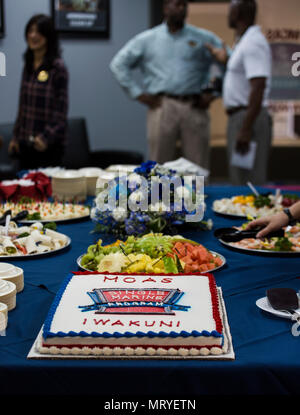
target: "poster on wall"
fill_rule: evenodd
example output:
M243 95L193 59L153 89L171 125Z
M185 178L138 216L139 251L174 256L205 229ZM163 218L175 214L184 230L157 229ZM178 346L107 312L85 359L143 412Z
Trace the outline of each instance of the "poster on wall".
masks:
M4 0L0 0L0 38L3 38L5 33L4 28Z
M264 33L270 44L272 52L272 82L269 108L273 118L274 139L300 139L300 72L294 70L297 64L297 59L300 59L300 31L299 27L300 15L300 11L298 0L285 0L285 6L283 9L281 0L272 0L271 5L269 0L258 0L259 12L259 23L262 27Z
M52 11L56 30L63 34L81 36L79 35L88 36L95 36L103 38L109 38L110 6L110 0L52 0Z

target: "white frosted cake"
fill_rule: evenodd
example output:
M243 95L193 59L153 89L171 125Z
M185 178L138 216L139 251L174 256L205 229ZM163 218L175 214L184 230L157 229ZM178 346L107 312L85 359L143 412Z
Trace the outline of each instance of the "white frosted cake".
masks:
M54 300L44 324L41 338L37 345L38 353L72 355L155 356L175 356L220 355L227 352L224 340L224 331L217 288L214 277L210 275L145 275L77 273L68 276Z

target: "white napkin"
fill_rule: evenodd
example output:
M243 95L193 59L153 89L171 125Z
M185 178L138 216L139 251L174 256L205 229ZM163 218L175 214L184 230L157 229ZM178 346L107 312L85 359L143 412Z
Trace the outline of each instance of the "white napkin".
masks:
M179 173L195 174L201 176L208 177L210 173L208 170L182 157L176 160L164 163L163 166L169 169L175 170Z

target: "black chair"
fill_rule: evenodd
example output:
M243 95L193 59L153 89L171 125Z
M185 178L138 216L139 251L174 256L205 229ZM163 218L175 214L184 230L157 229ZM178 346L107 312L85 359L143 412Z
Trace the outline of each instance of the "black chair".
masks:
M65 152L63 160L63 166L69 169L76 169L91 166L90 152L89 147L88 136L85 119L83 118L69 118L68 121L67 144L66 145Z
M86 167L98 167L104 169L111 165L120 164L140 165L144 159L143 155L141 153L133 151L111 150L102 150L91 152L89 148L89 142L85 119L83 118L70 118L68 121L68 138L63 161L63 167L70 169L76 169Z
M92 164L99 167L104 169L111 165L117 165L121 164L132 165L140 165L144 161L144 157L141 153L133 151L111 150L100 150L91 153L91 160Z
M0 181L4 180L15 179L19 164L17 160L10 157L8 153L8 149L9 143L12 138L13 133L14 123L6 123L4 124L0 124L0 135L2 139L2 145L0 149Z

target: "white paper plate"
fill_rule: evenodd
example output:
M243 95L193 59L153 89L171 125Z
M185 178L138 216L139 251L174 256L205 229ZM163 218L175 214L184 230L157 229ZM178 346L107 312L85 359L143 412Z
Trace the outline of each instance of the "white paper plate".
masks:
M276 310L271 306L269 302L267 297L265 297L258 299L256 302L257 307L258 307L264 311L268 312L275 315L279 317L290 319L292 318L292 315L290 313L282 311ZM300 314L300 308L294 311L298 313ZM299 298L299 293L298 296Z

